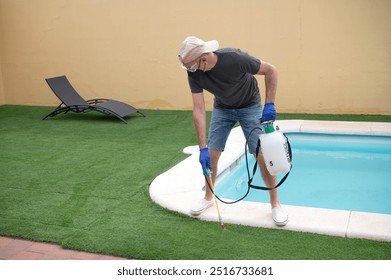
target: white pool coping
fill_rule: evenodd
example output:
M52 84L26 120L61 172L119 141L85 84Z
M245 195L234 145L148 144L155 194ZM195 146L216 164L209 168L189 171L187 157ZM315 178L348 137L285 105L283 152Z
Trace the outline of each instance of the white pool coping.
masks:
M391 215L341 210L305 207L286 205L281 201L283 207L290 217L287 225L283 227L277 227L272 220L270 204L266 203L242 201L231 205L219 203L222 218L228 229L229 224L239 224L249 226L306 232L352 238L361 238L380 241L391 241ZM198 159L199 155L198 146L186 147L183 151L190 156L154 179L150 186L149 192L152 200L164 208L190 216L190 207L205 195L202 190L204 179ZM343 134L391 136L391 123L315 121L303 120L283 120L275 122L283 132L291 132ZM227 142L226 148L219 161L219 176L224 172L229 172L229 168L243 155L245 139L240 127L233 129ZM211 221L218 221L215 207L211 207L196 218Z

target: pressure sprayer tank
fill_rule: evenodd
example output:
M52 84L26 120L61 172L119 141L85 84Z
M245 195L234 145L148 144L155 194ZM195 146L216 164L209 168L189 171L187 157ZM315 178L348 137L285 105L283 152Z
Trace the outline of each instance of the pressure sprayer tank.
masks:
M263 154L266 166L270 174L275 176L281 173L288 173L291 168L291 161L289 145L287 139L283 133L278 130L276 131L274 127L272 120L271 122L261 123L262 128L262 132L259 137L261 145L261 150Z

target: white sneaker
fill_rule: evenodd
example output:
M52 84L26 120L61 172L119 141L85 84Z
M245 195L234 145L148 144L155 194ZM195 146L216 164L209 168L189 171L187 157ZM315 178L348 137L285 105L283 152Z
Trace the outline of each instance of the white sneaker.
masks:
M272 210L272 215L274 222L277 226L284 226L287 224L288 220L288 216L282 208L281 206L277 206L279 207L274 207Z
M213 204L213 200L207 200L204 198L202 198L191 208L190 213L195 216L199 215L208 208L212 206Z

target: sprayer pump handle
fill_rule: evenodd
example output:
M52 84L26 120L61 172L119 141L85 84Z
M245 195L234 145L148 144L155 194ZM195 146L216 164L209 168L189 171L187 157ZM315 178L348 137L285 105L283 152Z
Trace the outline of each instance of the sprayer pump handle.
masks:
M272 125L274 122L274 120L270 120L268 121L262 122L262 118L260 121L261 121L261 125L264 126Z

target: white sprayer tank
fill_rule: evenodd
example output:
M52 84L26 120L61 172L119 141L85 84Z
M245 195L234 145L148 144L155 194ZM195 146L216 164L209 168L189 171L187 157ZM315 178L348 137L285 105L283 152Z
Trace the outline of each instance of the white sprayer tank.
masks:
M265 125L263 131L259 136L261 145L261 149L263 154L266 166L270 174L274 176L280 173L288 173L291 168L291 160L289 152L289 148L286 137L283 134L283 133L274 129L273 123Z

